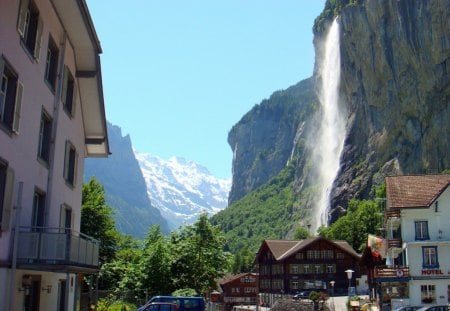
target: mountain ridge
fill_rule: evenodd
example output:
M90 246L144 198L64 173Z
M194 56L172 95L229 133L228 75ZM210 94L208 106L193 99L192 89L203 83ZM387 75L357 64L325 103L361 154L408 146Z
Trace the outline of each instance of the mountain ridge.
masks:
M231 181L214 177L207 168L193 161L186 160L185 158L175 156L166 160L154 155L147 153L140 153L135 150L135 156L138 161L147 186L147 193L154 206L158 208L168 222L171 229L173 230L184 224L192 224L198 217L201 213L205 212L210 215L215 214L227 206L228 193L230 188Z

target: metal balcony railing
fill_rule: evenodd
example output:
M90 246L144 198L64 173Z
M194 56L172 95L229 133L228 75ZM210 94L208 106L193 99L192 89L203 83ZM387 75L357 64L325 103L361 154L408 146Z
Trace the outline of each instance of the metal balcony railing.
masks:
M18 239L17 260L19 264L61 265L65 265L95 268L99 268L99 250L100 242L93 238L78 232L68 229L63 228L21 227L19 233Z

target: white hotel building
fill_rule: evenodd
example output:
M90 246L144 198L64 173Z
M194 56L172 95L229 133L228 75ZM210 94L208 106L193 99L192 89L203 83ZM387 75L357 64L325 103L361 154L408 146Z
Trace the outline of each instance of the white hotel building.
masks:
M386 186L387 202L385 214L386 236L387 245L386 254L386 261L387 267L378 267L375 272L375 279L381 286L381 295L384 302L390 302L391 306L408 304L413 305L440 304L446 304L450 302L450 174L441 174L438 175L404 176L386 177Z
M77 310L80 294L80 281L83 275L96 273L99 267L98 256L99 242L79 232L84 157L104 157L109 154L102 86L100 59L101 48L86 5L85 0L0 0L0 7L0 311L23 310Z

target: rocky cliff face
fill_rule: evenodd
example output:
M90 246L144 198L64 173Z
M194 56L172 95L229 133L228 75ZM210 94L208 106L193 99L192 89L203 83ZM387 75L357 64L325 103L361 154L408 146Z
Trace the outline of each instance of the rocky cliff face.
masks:
M339 15L340 31L341 73L340 100L348 115L346 127L347 132L341 159L341 167L331 192L332 209L341 206L346 208L349 198L369 198L373 186L381 184L387 174L411 174L436 173L450 168L450 23L450 2L438 0L383 0L337 0L328 1L323 14L317 19L321 22L314 26L315 34L316 57L320 56L320 44L325 30L335 16ZM312 136L317 126L314 122L318 111L316 103L315 86L317 78L317 70L314 76L282 92L277 92L245 115L230 131L228 140L234 153L233 164L233 183L228 203L232 203L258 187L280 172L290 158L294 158L297 165L294 186L294 192L301 193L308 184L314 184L314 178L307 167L312 165L308 152L298 146L309 146L298 142Z
M267 182L270 178L278 174L286 165L288 161L296 152L298 145L305 142L300 141L304 134L305 130L308 126L316 98L314 90L314 83L312 79L307 79L285 90L275 92L269 99L264 100L245 115L229 132L228 141L233 151L233 175L232 186L228 200L230 204Z
M341 162L341 171L335 183L332 204L345 206L350 197L367 197L373 184L380 184L386 174L409 174L438 173L450 167L450 21L450 1L431 1L411 0L387 1L367 0L358 5L351 5L344 8L338 17L341 27L341 100L348 110L347 136Z
M121 128L108 123L108 135L112 154L107 158L87 158L85 161L84 176L85 182L93 176L102 184L105 190L106 201L114 210L117 230L125 234L129 234L139 238L143 238L152 225L159 225L162 232L169 233L169 228L168 224L158 209L152 206L147 194L146 184L138 163L134 155L131 142L129 135L122 136Z

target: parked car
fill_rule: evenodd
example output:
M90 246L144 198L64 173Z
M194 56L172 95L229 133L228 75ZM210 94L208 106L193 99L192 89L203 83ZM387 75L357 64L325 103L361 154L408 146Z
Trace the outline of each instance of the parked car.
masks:
M402 306L394 310L397 311L416 311L424 306Z
M298 293L293 296L293 298L294 300L309 299L309 298L311 291L302 291Z
M153 296L145 305L138 308L138 311L147 311L146 307L152 303L161 302L172 303L177 305L178 309L177 311L205 311L205 305L203 297L192 297L170 296Z
M450 306L448 305L432 305L428 306L425 306L417 310L420 311L448 311L450 310Z
M153 302L151 303L147 304L142 308L138 310L145 311L179 311L178 305L176 303L162 302Z

